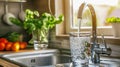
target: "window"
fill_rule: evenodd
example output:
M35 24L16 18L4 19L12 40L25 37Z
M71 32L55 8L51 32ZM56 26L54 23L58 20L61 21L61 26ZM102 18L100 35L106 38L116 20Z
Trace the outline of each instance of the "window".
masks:
M105 22L106 17L108 17L110 13L110 11L112 11L118 3L118 0L108 0L110 1L106 0L71 0L72 4L73 8L72 6L73 11L72 15L73 13L73 17L72 28L78 27L78 20L77 16L78 10L80 6L83 2L92 4L95 10L96 14L97 22L97 26L100 27L106 27L111 26ZM91 17L91 15L89 9L86 7L83 12L82 20L81 25L82 27L87 28L85 27L90 27L92 23L91 20L92 22Z
M73 32L77 32L78 26L78 22L77 13L78 9L83 2L90 3L92 4L95 10L97 18L97 34L100 35L102 34L107 35L112 35L112 32L111 25L106 23L105 20L105 19L111 15L112 11L115 11L113 10L119 7L119 3L118 0L55 0L56 2L58 4L55 4L60 6L58 7L57 5L56 9L59 9L55 12L60 13L61 9L60 2L58 2L56 1L60 1L62 2L61 4L63 5L62 10L63 8L63 12L65 16L65 21L64 26L65 24L64 29L65 27L65 33ZM83 12L83 18L81 24L82 22L81 27L81 31L84 32L90 32L91 30L91 22L92 24L91 19L90 11L89 11L87 7Z

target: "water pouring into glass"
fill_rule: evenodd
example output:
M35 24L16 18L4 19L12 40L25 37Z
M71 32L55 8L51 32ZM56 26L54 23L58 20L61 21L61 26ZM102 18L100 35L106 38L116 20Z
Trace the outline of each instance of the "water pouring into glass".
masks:
M105 54L109 55L111 54L111 50L109 47L108 49L104 40L104 36L102 34L102 39L104 43L105 47L106 48L100 48L99 44L97 42L96 25L97 27L96 22L96 16L93 6L90 4L82 3L82 4L79 8L78 15L79 21L80 19L78 31L77 33L70 33L70 47L73 64L73 67L88 67L89 65L89 56L90 54L90 58L93 64L99 64L100 62L100 54ZM81 22L82 18L82 13L85 6L87 6L89 9L91 13L92 19L92 44L89 42L91 41L90 34L88 33L80 33Z

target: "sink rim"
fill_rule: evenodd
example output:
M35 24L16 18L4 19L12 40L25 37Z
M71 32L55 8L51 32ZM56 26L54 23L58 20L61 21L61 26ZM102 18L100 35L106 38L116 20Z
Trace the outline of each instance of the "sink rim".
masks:
M6 58L9 57L7 58L11 57L24 56L32 55L45 54L52 53L56 53L56 54L60 52L56 49L48 49L46 50L36 50L28 52L22 52L12 53L6 54L2 54L1 57L4 57Z

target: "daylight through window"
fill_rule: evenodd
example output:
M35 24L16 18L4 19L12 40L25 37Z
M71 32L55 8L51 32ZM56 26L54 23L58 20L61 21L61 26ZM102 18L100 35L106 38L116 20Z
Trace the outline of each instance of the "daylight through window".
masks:
M101 28L102 27L107 28L105 27L110 27L110 24L106 23L106 21L105 21L107 17L109 17L113 11L116 7L117 5L118 7L118 0L73 0L71 1L72 5L73 10L72 8L73 12L72 10L73 18L73 22L71 22L72 26L71 24L72 27L70 28L77 28L78 26L78 20L77 16L78 10L80 6L83 2L92 4L95 10L96 14L97 22L97 26ZM86 7L83 12L82 16L82 20L81 25L83 28L90 27L91 27L92 22L91 17L91 15L89 9Z

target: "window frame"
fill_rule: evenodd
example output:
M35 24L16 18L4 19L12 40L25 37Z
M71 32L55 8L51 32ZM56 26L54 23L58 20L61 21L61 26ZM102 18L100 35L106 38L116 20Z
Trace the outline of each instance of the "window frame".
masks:
M112 32L113 34L112 30L112 27L110 26L107 27L97 27L97 34L99 35L103 34L106 35L110 35L108 36L113 35ZM72 24L73 21L73 8L72 4L73 6L72 2L71 3L70 11L72 11L70 13L72 14L70 14L72 18L72 19L70 19L72 22L70 22L70 27L71 25L70 30L72 30L68 32L74 32L72 31L77 32L77 28L73 28L71 24ZM81 32L91 32L91 27L88 27L84 28L86 27L81 27ZM72 1L73 0L69 0L69 1ZM70 5L69 4L69 6L70 6ZM106 33L106 31L107 31L107 32Z
M57 31L60 30L57 28L61 28L59 27L63 26L64 30L64 33L61 34L69 34L71 32L77 32L77 28L72 28L71 22L72 23L73 22L72 18L73 20L73 13L72 15L73 11L71 3L72 5L71 1L73 0L60 0L63 1L63 10L65 18L64 23L64 25L59 25L56 26L56 31L58 32L56 32L58 36L61 31ZM97 35L99 35L103 34L107 36L112 36L113 35L112 28L111 26L107 27L104 27L100 28L102 27L97 27ZM91 28L90 27L88 28L81 28L81 32L91 32ZM57 1L59 0L55 0L57 3L55 6L56 6L60 5L58 3ZM61 12L58 11L54 11L58 14ZM57 7L57 8L58 8L59 7Z

